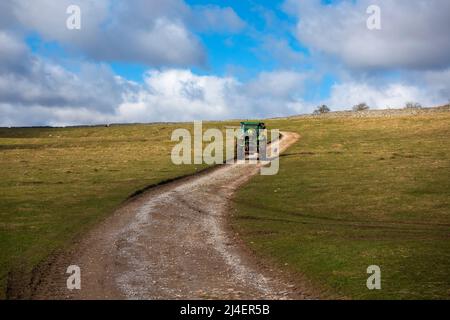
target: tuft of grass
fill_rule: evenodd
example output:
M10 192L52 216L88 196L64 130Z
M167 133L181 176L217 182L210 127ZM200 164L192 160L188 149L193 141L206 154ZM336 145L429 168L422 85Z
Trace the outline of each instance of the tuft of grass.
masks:
M235 194L232 226L256 254L289 271L305 276L321 290L324 297L348 297L358 299L448 299L450 295L450 155L450 113L440 113L388 118L293 119L270 121L268 126L300 133L302 139L281 157L279 174L274 176L257 176ZM369 265L381 266L382 290L368 290L366 286L367 275L366 270Z

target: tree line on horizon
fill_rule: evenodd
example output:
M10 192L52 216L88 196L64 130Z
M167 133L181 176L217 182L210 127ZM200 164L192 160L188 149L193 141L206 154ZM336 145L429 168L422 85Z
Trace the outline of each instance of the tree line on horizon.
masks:
M327 105L323 104L321 105L316 107L313 113L317 115L324 114L328 113L333 111ZM363 102L352 107L352 111L355 112L359 112L366 111L371 109L369 105L367 103ZM423 107L420 103L416 102L407 102L404 107L404 109L422 109Z

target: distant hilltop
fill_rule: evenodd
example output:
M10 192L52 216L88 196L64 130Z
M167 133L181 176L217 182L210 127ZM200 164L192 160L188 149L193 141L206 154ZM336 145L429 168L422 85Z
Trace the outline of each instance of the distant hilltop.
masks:
M373 109L361 111L353 111L349 110L343 111L331 111L326 113L318 114L311 114L297 115L285 117L278 117L272 119L280 119L303 118L344 118L348 117L352 118L375 117L390 117L410 115L415 115L432 113L439 112L450 112L450 104L441 106L435 107L411 108L393 109Z

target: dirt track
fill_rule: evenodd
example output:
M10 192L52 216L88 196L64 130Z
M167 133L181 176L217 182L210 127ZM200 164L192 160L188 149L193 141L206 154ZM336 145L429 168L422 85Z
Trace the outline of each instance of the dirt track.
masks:
M38 299L59 298L92 299L290 299L306 298L305 293L291 285L286 277L261 265L228 228L226 222L229 200L235 189L259 172L259 166L244 164L222 165L211 171L154 188L125 204L66 253L56 257L41 276L33 297ZM81 290L69 291L66 287L66 267L73 264L81 267ZM284 132L280 144L280 151L284 150L298 139L298 134Z

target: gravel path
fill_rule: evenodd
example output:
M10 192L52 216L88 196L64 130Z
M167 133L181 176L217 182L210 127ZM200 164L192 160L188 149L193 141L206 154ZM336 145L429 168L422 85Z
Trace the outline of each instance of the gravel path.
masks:
M230 199L236 189L254 175L259 173L260 166L247 164L222 165L213 170L152 189L126 203L67 252L56 257L41 276L33 297L38 299L59 298L84 299L289 299L309 298L304 292L294 286L280 273L261 265L229 229L226 222ZM70 291L66 289L66 269L68 265L78 265L81 269L81 290ZM298 134L283 132L279 150L284 150L298 139Z

